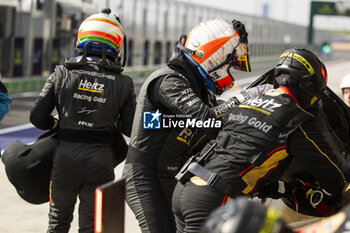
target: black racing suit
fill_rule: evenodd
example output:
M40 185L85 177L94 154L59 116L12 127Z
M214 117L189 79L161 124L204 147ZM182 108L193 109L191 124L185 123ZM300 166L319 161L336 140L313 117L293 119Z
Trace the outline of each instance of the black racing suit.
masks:
M117 121L121 130L125 135L130 136L136 103L133 83L130 77L117 73L112 70L94 65L85 65L73 67L57 66L53 74L48 78L44 87L31 111L30 120L35 126L41 129L49 129L53 127L56 121L51 114L55 106L59 116L58 131L58 144L54 154L53 167L51 175L50 194L49 232L68 232L73 216L74 206L78 195L80 200L79 211L79 232L94 232L94 199L96 187L110 181L114 181L114 168L113 164L114 152L112 148L112 131Z
M224 117L224 124L222 129L214 142L212 142L202 150L201 155L207 152L209 145L213 145L213 149L209 153L208 157L201 164L210 174L215 173L225 185L218 187L219 182L208 184L208 180L202 175L192 176L189 180L177 183L173 196L173 210L175 215L178 232L200 232L201 226L211 212L226 201L228 196L232 198L242 195L256 195L265 184L274 182L278 180L293 158L302 161L302 165L312 174L324 190L331 194L341 194L346 183L344 172L348 172L345 161L326 141L317 119L319 108L309 109L309 112L299 107L291 96L287 94L289 89L273 89L264 94L248 100L227 112Z
M219 106L211 107L216 104L210 103L214 99L204 84L203 79L195 66L182 55L175 59L171 60L167 67L161 69L153 73L146 81L141 88L138 98L133 128L130 140L129 150L123 171L123 175L126 179L126 200L139 222L142 232L163 233L168 233L175 232L175 228L173 216L170 205L173 189L176 183L174 177L170 175L163 180L161 176L165 170L174 170L175 174L181 163L179 157L187 151L190 146L183 140L178 138L179 134L181 135L181 130L173 129L144 129L144 112L155 112L158 110L163 114L178 114L189 115L193 118L203 120L210 118L215 118L221 115L228 109L228 105L234 105L234 101L229 101ZM207 130L205 134L209 137L215 137L217 130ZM167 155L166 161L159 161L160 154Z

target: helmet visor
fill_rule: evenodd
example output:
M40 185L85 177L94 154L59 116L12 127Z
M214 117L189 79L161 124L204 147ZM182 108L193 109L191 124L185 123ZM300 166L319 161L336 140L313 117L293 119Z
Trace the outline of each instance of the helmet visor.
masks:
M247 72L251 72L251 69L250 65L249 56L247 55L242 55L240 56L234 56L230 64L231 64L231 66L238 70L244 71Z
M232 52L227 58L226 61L219 65L208 71L208 73L210 73L221 68L226 65L229 65L229 68L233 67L234 69L243 71L247 72L251 72L250 62L249 60L249 56L247 55L235 56L236 52L235 50L233 54Z

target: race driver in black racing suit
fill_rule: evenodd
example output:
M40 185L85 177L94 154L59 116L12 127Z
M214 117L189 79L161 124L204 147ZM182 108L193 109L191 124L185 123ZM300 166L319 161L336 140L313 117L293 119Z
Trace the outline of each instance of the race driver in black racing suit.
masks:
M126 201L136 216L143 233L149 232L154 233L170 233L175 232L174 218L171 209L171 198L176 182L174 176L180 167L186 154L195 147L199 147L206 137L215 137L218 129L169 128L148 128L145 119L145 114L153 114L152 121L170 115L184 115L192 119L203 121L207 119L216 120L220 118L230 106L234 105L239 99L245 99L244 95L231 99L226 103L216 106L216 99L212 93L219 95L233 86L233 69L250 71L250 66L248 58L247 35L243 24L237 21L230 25L221 19L216 19L203 22L193 29L187 38L183 35L180 39L174 54L167 67L155 71L144 83L139 94L132 133L128 153L123 171L123 176L126 180ZM207 33L211 36L203 36L203 32Z
M80 25L77 42L77 49L80 55L66 60L65 65L58 66L48 79L34 106L31 111L30 120L37 128L45 130L53 128L58 123L58 141L53 160L53 168L51 173L49 227L47 232L64 233L69 231L77 196L80 200L79 209L79 232L90 233L94 232L94 224L95 190L98 186L114 180L114 153L112 145L113 140L112 136L116 123L123 134L130 136L136 103L133 83L131 78L122 74L123 59L122 55L124 39L124 32L118 18L110 14L109 9L99 14L95 14L89 17ZM59 120L55 119L51 114L55 106L58 113Z
M197 157L191 158L176 176L179 181L174 191L173 198L173 209L176 219L177 232L183 232L190 233L201 232L201 227L211 212L216 208L226 203L227 200L241 195L278 198L285 196L298 196L301 190L304 199L310 199L314 209L318 211L321 216L326 216L339 209L340 205L333 206L329 203L342 195L345 186L350 177L348 166L340 153L326 140L323 132L324 126L320 124L322 115L320 96L326 86L327 74L324 64L310 51L298 48L294 48L283 52L275 69L276 89L272 89L258 96L249 99L226 113L223 120L224 124L216 139L206 145ZM301 167L312 175L317 185L311 186L302 181L285 182L279 179L292 160L298 160ZM319 202L313 200L316 189L317 195L325 197ZM294 198L296 204L298 198Z

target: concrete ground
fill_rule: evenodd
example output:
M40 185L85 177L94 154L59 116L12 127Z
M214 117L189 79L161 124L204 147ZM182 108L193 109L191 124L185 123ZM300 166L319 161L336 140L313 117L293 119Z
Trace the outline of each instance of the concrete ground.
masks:
M4 164L0 161L0 233L31 233L46 232L48 224L48 218L49 204L47 203L39 205L35 205L28 203L19 197L15 189L8 180L5 173ZM127 205L125 205L125 233L139 233L141 232L135 217ZM70 232L74 233L78 232L78 223L77 204L76 209L71 227ZM116 179L120 179L123 163L115 168L116 175Z

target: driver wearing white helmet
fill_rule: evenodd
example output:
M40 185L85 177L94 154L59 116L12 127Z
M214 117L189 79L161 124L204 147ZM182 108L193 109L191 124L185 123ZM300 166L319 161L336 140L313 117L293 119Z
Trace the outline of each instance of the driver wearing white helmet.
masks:
M346 74L348 75L345 75L341 82L340 87L342 91L343 97L343 99L346 104L346 105L350 107L350 74Z

